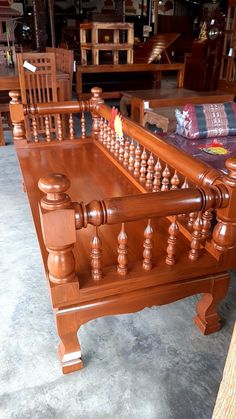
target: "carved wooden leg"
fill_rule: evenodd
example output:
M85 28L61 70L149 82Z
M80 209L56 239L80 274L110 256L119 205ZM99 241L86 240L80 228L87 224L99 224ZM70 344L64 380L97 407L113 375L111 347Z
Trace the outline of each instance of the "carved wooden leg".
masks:
M212 288L209 293L205 293L197 304L197 315L194 319L195 323L201 332L205 335L213 333L217 331L221 328L221 321L219 316L217 312L217 307L220 302L226 295L228 290L229 284L229 276L226 272L224 277L212 280Z
M65 374L82 369L83 367L83 363L81 357L81 350L77 335L77 332L81 324L78 324L77 317L75 312L70 313L66 313L60 314L60 312L57 312L56 317L57 328L61 341L58 348L58 353L62 366L62 372Z

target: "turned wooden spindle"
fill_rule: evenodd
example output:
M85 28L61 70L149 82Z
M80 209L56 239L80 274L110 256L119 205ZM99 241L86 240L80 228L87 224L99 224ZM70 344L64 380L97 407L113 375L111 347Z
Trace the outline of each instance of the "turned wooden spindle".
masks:
M49 142L51 141L50 123L49 118L48 116L45 116L45 127L46 141Z
M152 269L152 263L153 237L153 229L151 225L151 219L148 219L148 223L145 229L144 233L144 237L145 239L143 245L144 248L143 253L143 261L142 266L144 270L148 271Z
M129 171L133 171L134 167L135 157L135 148L134 141L132 140L129 147L129 160L128 169Z
M170 178L171 174L170 173L170 171L167 163L165 167L165 168L162 173L162 182L161 191L167 191L169 190Z
M191 245L190 244L191 249L189 252L189 259L194 261L198 259L200 255L200 250L202 242L202 216L201 212L199 212L195 221L193 225L193 229Z
M193 212L189 214L188 219L188 225L191 229L192 228L196 219L197 215L195 212Z
M119 151L119 155L118 158L120 162L123 162L124 156L124 138L122 137L120 141Z
M127 235L125 231L125 228L124 223L122 223L121 230L118 236L118 258L117 263L118 261L117 270L118 274L122 275L126 275L128 270L128 260L127 255L128 249L127 242L128 240Z
M86 138L86 126L85 115L84 110L81 114L81 138L84 139Z
M168 239L167 254L165 261L167 265L174 265L176 262L176 255L177 241L177 237L179 230L178 224L177 224L176 220L176 216L175 216L173 221L170 225L170 226L168 230L169 235Z
M139 177L140 170L141 158L141 149L139 144L138 143L135 149L135 154L134 171L134 175L135 177Z
M38 131L37 124L37 120L34 114L32 117L32 129L34 142L37 143L39 142Z
M57 128L58 140L61 141L62 141L63 138L62 133L62 125L61 116L59 115L57 115Z
M108 122L104 121L103 128L103 139L102 141L104 146L106 146L107 142L107 123Z
M128 138L126 138L124 148L124 156L123 163L124 167L128 167L129 163L129 144L130 146Z
M185 177L184 181L181 187L182 189L186 189L190 187L189 186L188 179Z
M74 126L73 115L74 114L70 113L69 118L69 136L70 140L74 140L75 139L74 132Z
M162 167L159 157L154 167L154 173L153 188L153 192L159 192L161 189L161 179Z
M109 151L111 147L111 129L109 125L107 125L107 141L106 146Z
M147 157L148 159L147 153L145 149L144 147L142 154L141 155L140 173L140 174L139 178L140 182L145 182L146 178L147 164Z
M151 153L148 159L147 164L147 170L146 181L146 185L145 185L148 190L152 190L153 186L153 182L154 172L155 161L153 156L152 153Z
M183 184L181 185L181 189L188 189L189 187L188 179L185 177ZM178 217L181 218L181 217L185 218L187 215L188 214L179 214Z
M114 155L117 159L119 155L120 142L117 135L116 134L116 139L115 146Z
M101 280L102 276L102 262L101 258L102 254L102 250L101 241L98 234L98 228L94 226L94 234L90 242L91 250L91 273L92 279L96 281Z
M177 172L175 169L175 172L170 181L171 185L171 189L173 190L178 189L180 182L180 180Z
M217 219L218 222L215 227L213 231L213 244L216 250L221 253L233 248L236 246L236 159L234 158L227 159L225 164L228 171L228 175L223 177L222 180L224 189L222 189L223 193L223 201L227 202L227 205L224 205L216 211Z
M116 139L116 134L114 130L111 130L111 143L110 152L113 153L114 153L115 149Z
M203 243L208 239L210 238L211 234L211 222L213 218L213 215L211 211L205 211L202 216L202 239Z
M11 91L10 90L9 95L11 98L10 104L9 104L11 119L13 127L13 138L15 146L18 147L22 145L26 145L27 143L25 128L24 115L24 109L22 104L20 100L20 92L18 91Z
M102 94L102 89L98 87L93 87L91 90L92 96L90 100L89 100L92 117L92 138L98 140L100 129L100 117L96 111L96 107L100 104L104 102L101 96Z
M102 117L101 116L99 123L99 128L98 141L102 143L103 143L104 127L104 121Z
M51 174L40 179L38 185L40 190L46 194L41 200L41 221L44 240L47 249L49 253L47 263L50 281L54 284L63 284L77 280L75 268L75 260L73 252L74 244L76 240L75 212L72 206L70 197L65 192L70 188L70 182L68 178L61 174ZM57 227L55 230L55 218L57 222Z

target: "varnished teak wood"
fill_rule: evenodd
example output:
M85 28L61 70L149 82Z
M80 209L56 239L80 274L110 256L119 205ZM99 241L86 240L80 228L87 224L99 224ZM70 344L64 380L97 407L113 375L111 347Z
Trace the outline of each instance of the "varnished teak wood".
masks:
M82 369L81 350L76 333L81 325L100 316L131 312L156 304L166 304L197 293L203 294L197 306L196 324L205 335L220 329L220 321L217 311L217 305L227 293L229 281L228 269L235 266L236 221L236 161L230 158L226 163L229 174L224 176L218 171L166 143L132 121L124 118L123 123L124 139L118 141L107 121L111 120L111 110L102 103L100 89L93 88L91 101L33 105L28 109L21 104L17 93L11 93L12 100L10 105L14 131L14 139L43 257L46 274L49 280L50 291L60 340L59 355L64 373ZM92 140L64 140L60 138L50 141L35 142L26 140L24 132L24 113L35 115L73 114L82 110L92 113ZM218 220L211 235L211 211L215 211ZM40 217L37 205L41 200Z

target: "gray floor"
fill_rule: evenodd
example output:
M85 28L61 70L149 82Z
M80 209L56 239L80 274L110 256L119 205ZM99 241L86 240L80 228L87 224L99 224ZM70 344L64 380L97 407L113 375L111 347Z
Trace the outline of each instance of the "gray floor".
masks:
M134 314L103 318L87 323L79 332L85 368L79 372L63 376L60 370L56 352L58 342L47 288L41 266L41 259L26 195L22 191L20 173L13 145L0 148L0 237L1 247L0 327L0 419L92 418L183 419L210 419L212 414L236 315L236 281L232 281L230 292L220 308L220 312L225 321L223 329L218 333L205 337L198 332L192 321L198 295L166 306L149 308ZM232 278L236 279L236 275L232 273Z

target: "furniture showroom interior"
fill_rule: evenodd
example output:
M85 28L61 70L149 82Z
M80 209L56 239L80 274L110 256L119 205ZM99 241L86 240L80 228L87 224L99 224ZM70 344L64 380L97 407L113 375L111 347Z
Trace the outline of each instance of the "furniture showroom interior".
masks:
M1 250L0 273L0 419L236 419L236 76L236 0L0 0L0 236Z

